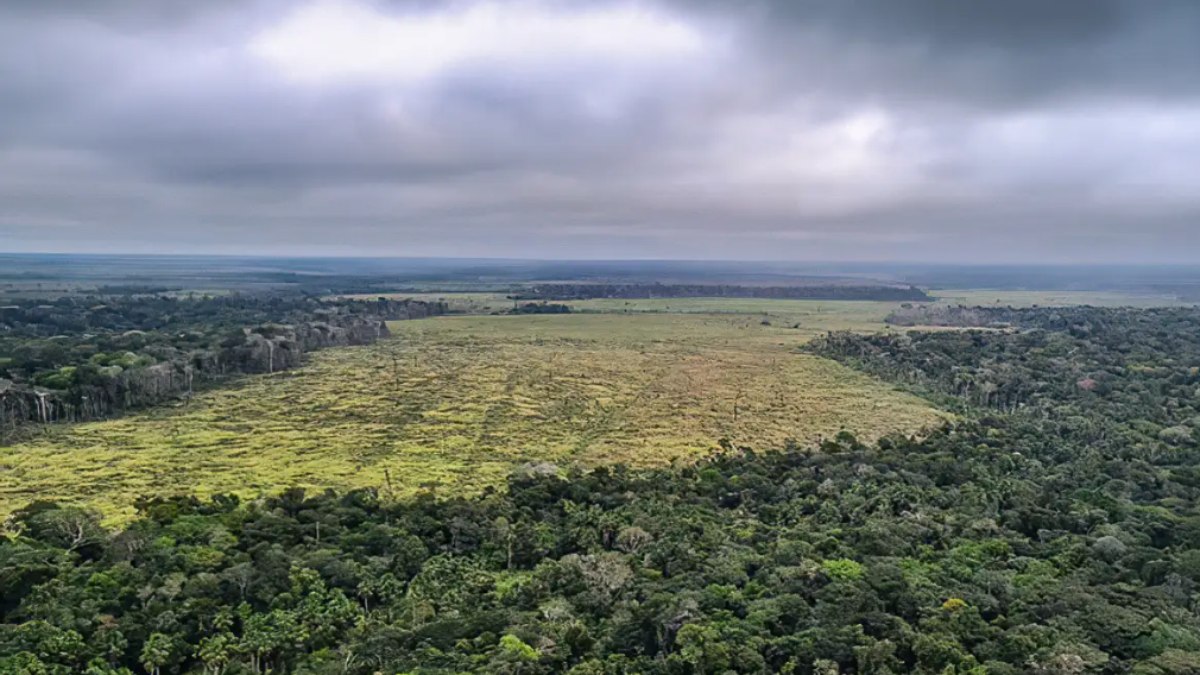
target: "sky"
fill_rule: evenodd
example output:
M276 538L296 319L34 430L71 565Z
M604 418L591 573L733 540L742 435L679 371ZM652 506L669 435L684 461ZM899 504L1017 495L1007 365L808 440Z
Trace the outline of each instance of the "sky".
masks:
M494 1L272 0L44 0L0 3L0 251L496 257L1001 262L1200 262L1200 3L1192 0L660 0Z

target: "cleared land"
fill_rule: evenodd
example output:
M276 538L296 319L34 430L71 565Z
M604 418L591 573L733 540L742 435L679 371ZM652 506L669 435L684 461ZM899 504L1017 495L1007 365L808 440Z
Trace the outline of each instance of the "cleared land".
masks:
M878 323L897 303L891 302L716 298L660 298L656 299L597 299L562 301L579 311L594 311L623 313L644 312L661 312L766 313L784 319L808 320L815 326L830 329L861 327L865 324ZM1190 305L1194 303L1181 300L1175 295L1167 293L1143 293L1112 291L1039 291L964 289L940 289L928 291L938 304L1023 307L1088 305L1110 307L1123 306L1144 307ZM480 292L436 292L415 294L381 294L388 297L447 301L452 311L470 313L504 312L516 304L502 293ZM840 326L830 321L850 321L850 325ZM346 297L374 298L380 295L368 295Z
M979 306L1005 306L1020 307L1041 306L1045 307L1060 306L1089 305L1103 307L1118 307L1122 306L1145 307L1189 305L1193 303L1180 300L1176 295L1164 293L1143 293L1108 291L1030 291L963 289L929 291L940 304Z
M499 483L515 465L532 461L592 465L618 461L640 466L690 460L713 451L721 439L758 448L781 447L789 438L804 444L846 428L866 438L892 431L915 431L937 422L941 414L922 401L832 362L796 352L797 345L829 328L878 329L891 304L797 301L692 299L675 301L591 301L576 303L596 312L565 315L450 317L393 324L396 337L376 346L320 351L304 369L246 379L234 387L201 394L185 408L161 409L113 421L50 428L43 437L0 450L0 515L38 498L96 505L115 521L129 516L138 495L231 492L248 496L293 485L311 487L375 487L400 497L428 487L440 494L468 493Z

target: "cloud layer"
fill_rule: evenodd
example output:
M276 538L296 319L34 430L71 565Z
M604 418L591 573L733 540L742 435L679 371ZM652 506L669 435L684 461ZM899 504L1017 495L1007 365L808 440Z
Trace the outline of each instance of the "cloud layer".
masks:
M965 3L952 0L731 1L461 2L100 0L93 3L16 3L0 9L0 236L8 250L410 255L605 258L627 257L993 261L1196 261L1200 255L1200 11L1190 1L1076 0Z

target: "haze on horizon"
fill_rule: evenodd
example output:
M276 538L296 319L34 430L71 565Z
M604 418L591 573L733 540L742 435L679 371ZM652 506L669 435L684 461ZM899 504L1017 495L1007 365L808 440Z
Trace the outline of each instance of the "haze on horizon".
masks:
M662 0L386 2L379 0L102 0L86 3L53 0L0 5L0 251L574 258L937 260L948 262L1196 262L1200 252L1200 4L1188 0L908 1Z

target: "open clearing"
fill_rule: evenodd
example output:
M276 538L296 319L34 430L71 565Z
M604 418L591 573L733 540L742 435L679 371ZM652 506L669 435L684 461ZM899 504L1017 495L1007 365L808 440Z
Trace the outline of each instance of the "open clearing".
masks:
M663 312L765 313L785 319L810 320L813 326L827 330L858 329L870 324L879 325L883 317L899 304L890 302L798 300L756 298L715 298L597 299L560 301L583 313L593 311L622 313ZM1141 307L1192 305L1173 294L1112 291L1037 291L970 289L938 289L928 291L937 304L1023 307L1088 305L1110 307L1124 306ZM446 301L452 311L471 313L505 312L516 304L503 293L481 292L433 292L414 294L381 294L388 297ZM344 296L372 299L380 295L363 294Z
M444 495L473 492L500 483L515 465L536 460L588 466L617 461L639 466L691 460L713 451L721 439L757 448L778 448L791 438L804 445L845 428L867 438L893 431L915 432L937 422L942 415L921 400L827 360L795 352L800 343L830 328L878 329L889 303L687 299L660 301L588 301L580 304L601 314L449 317L394 323L395 338L374 345L314 353L309 365L291 372L247 378L233 386L200 394L187 407L159 409L110 421L49 428L41 437L0 450L0 516L36 498L80 502L100 508L112 521L130 517L134 500L140 495L230 492L248 496L285 487L374 487L401 497L429 487Z
M1040 306L1044 307L1086 305L1105 307L1148 307L1189 305L1194 303L1182 301L1176 295L1164 293L1142 293L1111 291L1031 291L963 289L929 290L930 295L938 297L938 304L1021 307Z

